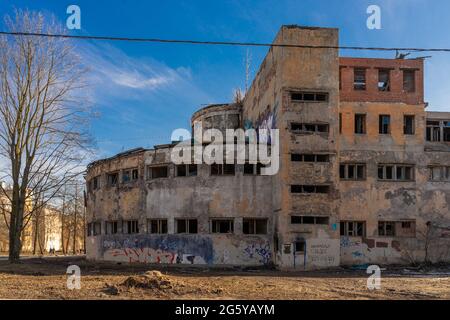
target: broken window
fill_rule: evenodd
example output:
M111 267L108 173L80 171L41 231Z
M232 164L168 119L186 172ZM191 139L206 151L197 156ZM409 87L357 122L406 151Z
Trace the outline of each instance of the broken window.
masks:
M215 176L228 175L235 175L235 165L233 164L219 164L213 163L211 166L211 175Z
M317 216L291 216L291 224L313 224L324 225L328 225L329 221L329 217Z
M440 181L450 181L450 167L448 166L432 166L434 167L430 167L430 180L439 182Z
M166 178L168 177L168 166L157 166L155 167L148 167L148 177L149 179Z
M366 115L364 114L355 114L355 134L365 134L366 132Z
M379 221L378 226L378 235L381 236L395 236L396 234L396 229L395 227L396 223L391 221Z
M441 140L440 137L440 122L438 121L427 121L426 136L426 140L432 142L438 142Z
M379 133L382 134L390 134L390 115L380 115L379 118Z
M124 222L123 220L124 233L129 234L135 234L139 233L139 225L137 220L125 220Z
M234 220L232 219L212 219L211 222L211 233L221 233L228 234L233 233L234 229Z
M339 113L339 132L341 135L342 131L342 113Z
M198 224L197 219L176 219L176 233L181 234L196 234L198 231Z
M340 236L359 237L365 237L366 231L366 223L362 221L341 221L340 224Z
M127 169L129 170L124 170L122 173L122 183L126 183L137 180L138 178L138 170L136 169Z
M88 223L86 227L87 229L87 235L88 237L92 236L93 231L92 228L93 230L92 226L93 227L92 223Z
M413 115L405 115L404 118L404 134L407 135L414 135L415 133L415 116Z
M329 132L329 126L328 124L300 123L291 123L291 131L298 132L310 132L317 133L321 132L325 133Z
M403 70L403 90L406 92L410 93L415 92L415 70Z
M329 186L319 185L291 185L291 193L304 194L309 194L314 193L325 194L329 192Z
M364 164L341 164L340 167L340 179L345 180L365 180L366 176L366 165Z
M116 221L106 221L105 224L105 234L117 234L118 232L118 222Z
M410 165L387 165L383 164L378 166L378 177L380 180L401 181L414 181L414 166Z
M294 102L324 102L328 101L328 93L314 92L294 92L296 93L291 93L291 100Z
M92 180L92 186L93 190L96 190L100 188L100 183L99 183L100 178L98 175L96 178L95 176Z
M267 234L267 225L268 221L267 219L255 218L244 218L243 221L243 233L246 234Z
M443 141L446 142L450 142L450 121L443 121Z
M329 155L325 154L291 154L291 161L296 162L329 162Z
M384 92L390 91L390 70L388 69L379 69L378 72L378 90Z
M94 222L93 225L93 235L96 236L101 234L101 222Z
M360 68L355 68L354 71L354 90L366 90L366 69Z
M186 177L197 176L197 165L195 164L183 164L181 165L177 165L176 168L176 176L179 177Z
M118 183L118 172L113 172L115 173L109 173L107 176L108 186L116 186Z
M168 232L168 226L167 219L149 219L147 222L147 227L148 233L153 234L167 234Z
M254 164L246 163L244 165L244 175L252 175L256 174L254 172Z

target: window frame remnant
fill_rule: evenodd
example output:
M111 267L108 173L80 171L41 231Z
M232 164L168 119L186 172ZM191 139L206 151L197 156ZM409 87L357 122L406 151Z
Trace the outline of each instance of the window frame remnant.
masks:
M123 233L126 234L139 234L139 221L134 219L130 219L132 220L123 220L123 224L122 222L123 228Z
M360 221L342 220L344 221L340 221L340 234L341 236L354 237L365 237L366 235L366 222L364 221Z
M379 181L392 181L407 182L411 182L415 181L415 166L408 164L378 164L377 176Z
M180 234L197 234L198 232L198 219L194 218L176 218L175 221L175 233Z
M291 161L293 162L297 162L318 163L329 163L330 161L330 155L328 154L305 154L291 153Z
M291 92L290 96L292 102L309 102L307 103L314 102L319 103L328 102L329 98L329 94L326 92L306 92L300 91L298 92Z
M300 215L291 215L291 224L296 225L329 225L329 217L327 216L320 216Z
M329 194L330 190L330 186L328 185L291 185L291 194L303 194L301 195L308 194Z
M430 172L429 179L430 181L435 182L449 182L450 180L450 166L438 166L434 165L429 167Z
M168 232L168 220L166 219L156 218L149 218L151 219L147 219L147 233L152 234L167 234Z
M210 176L235 176L236 172L236 165L234 164L222 164L214 163L210 165Z
M198 165L196 164L179 164L181 165L176 165L176 177L193 177L198 175Z
M391 133L391 116L386 114L380 114L379 117L379 134L386 135L392 134Z
M388 92L391 90L390 85L390 69L383 68L379 68L381 69L378 69L378 91L381 92Z
M169 176L169 166L167 165L150 165L152 166L147 166L147 174L148 180L161 179L168 178Z
M403 69L403 91L407 93L412 93L416 92L416 71L418 70L412 69Z
M296 133L302 133L321 134L328 134L329 132L329 124L327 123L303 123L291 122L290 125L291 132Z
M355 114L355 134L366 134L366 114Z
M107 174L107 183L108 187L113 187L118 185L119 183L119 172L117 171L113 172L111 172Z
M118 221L114 220L112 221L105 221L105 233L106 235L113 234L117 234L118 232Z
M257 235L268 234L268 219L266 218L243 218L242 233L248 235Z
M234 219L232 218L214 218L210 219L210 232L214 234L233 234L234 232Z
M353 87L355 91L364 91L367 89L367 85L366 68L353 68L354 78L354 80Z
M339 170L340 174L340 180L355 181L362 181L366 180L367 176L366 173L367 169L365 163L341 163L340 166Z
M415 133L415 116L413 115L404 115L404 127L403 131L404 135L414 135Z

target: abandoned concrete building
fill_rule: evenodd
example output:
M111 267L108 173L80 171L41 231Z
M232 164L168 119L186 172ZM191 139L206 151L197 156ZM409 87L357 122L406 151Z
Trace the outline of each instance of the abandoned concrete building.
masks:
M450 261L450 112L427 112L424 100L424 59L387 59L338 57L338 29L283 26L274 40L277 44L299 44L305 47L274 46L270 48L242 103L210 105L192 114L192 123L200 120L205 128L260 128L264 126L279 129L280 166L277 175L260 175L260 166L252 164L236 165L224 164L174 165L170 156L174 143L156 146L152 149L135 149L89 164L87 171L87 259L129 262L205 264L210 265L274 265L281 269L306 270L344 265L379 264L404 264L427 261L435 262Z

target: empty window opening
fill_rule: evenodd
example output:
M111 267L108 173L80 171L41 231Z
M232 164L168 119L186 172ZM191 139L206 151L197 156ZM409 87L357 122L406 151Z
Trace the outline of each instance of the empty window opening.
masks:
M440 126L440 122L438 121L427 121L426 134L426 140L432 142L439 142L441 141Z
M250 218L244 218L243 221L243 233L246 234L267 234L267 225L268 221L267 219L263 219L257 218L258 219Z
M339 132L341 135L342 131L342 113L339 113Z
M215 233L230 234L234 232L234 220L232 219L212 219L211 222L211 233Z
M406 92L410 93L415 92L416 88L415 79L415 70L403 70L403 90Z
M168 166L159 166L155 167L149 167L149 179L166 178L168 177Z
M100 188L100 177L95 177L92 179L93 189L94 190L96 190Z
M388 69L379 69L378 72L378 90L382 92L386 92L390 91L390 70Z
M354 71L354 90L358 90L358 91L362 90L366 90L366 69L360 68L355 68Z
M415 116L413 115L405 115L404 118L404 134L407 135L414 135L415 133Z
M366 115L364 114L355 114L355 133L358 134L366 134Z
M383 164L378 166L378 177L380 180L401 181L414 181L414 166L410 165L387 165Z
M148 233L153 234L167 234L168 232L168 224L167 219L149 219L147 223L147 227Z
M127 183L132 181L136 181L138 178L138 169L130 169L128 170L124 170L122 173L122 181L123 183Z
M324 225L328 225L329 223L329 217L317 216L291 216L291 224L311 224Z
M446 182L450 181L450 166L434 166L429 168L430 170L430 180L433 181L438 181L436 182L442 181Z
M365 180L366 178L366 165L364 164L341 164L340 167L340 179L345 180Z
M450 121L443 121L443 138L444 142L450 142Z
M340 236L359 237L365 237L366 231L366 223L362 221L341 221L340 224Z
M329 125L327 124L316 124L310 123L312 124L306 123L291 123L291 131L297 132L301 132L322 133L328 133L329 131Z
M291 193L302 194L311 194L316 193L321 194L325 194L329 193L329 186L319 185L291 185Z
M198 231L198 224L197 219L176 219L176 233L183 234L196 234Z
M215 176L234 175L235 175L235 165L233 164L217 164L215 163L211 165L211 175Z
M379 118L379 133L382 134L390 134L390 115L380 115Z
M179 177L188 177L197 176L198 169L196 164L183 164L181 165L177 165L176 168L176 176Z
M137 220L129 220L127 221L123 221L124 231L124 233L129 234L135 234L139 233L139 225Z
M328 101L328 93L312 92L296 92L291 94L291 100L295 102L324 102Z
M107 176L108 186L116 186L118 183L118 172L113 172L115 173L109 173Z
M389 221L380 221L378 224L378 235L381 236L395 236L396 234L395 222Z
M291 161L296 162L329 162L329 155L325 154L291 154Z
M105 224L105 234L117 234L118 232L118 222L116 221L106 221Z
M96 236L101 234L101 222L94 222L93 225L93 235Z

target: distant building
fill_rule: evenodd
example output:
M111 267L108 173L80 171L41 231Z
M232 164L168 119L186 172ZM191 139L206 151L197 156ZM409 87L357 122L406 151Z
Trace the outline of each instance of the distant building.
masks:
M261 164L223 164L175 165L171 160L170 153L175 144L162 145L150 150L137 149L89 164L87 174L87 255L89 259L131 262L204 264L211 265L263 265L272 264L284 269L317 269L342 265L407 263L426 260L434 262L450 261L450 112L425 112L423 76L423 59L379 59L338 57L338 29L283 26L274 40L276 44L297 44L305 47L272 47L265 58L242 104L211 105L193 113L192 122L200 121L204 128L275 128L280 130L280 171L274 176L261 176Z

